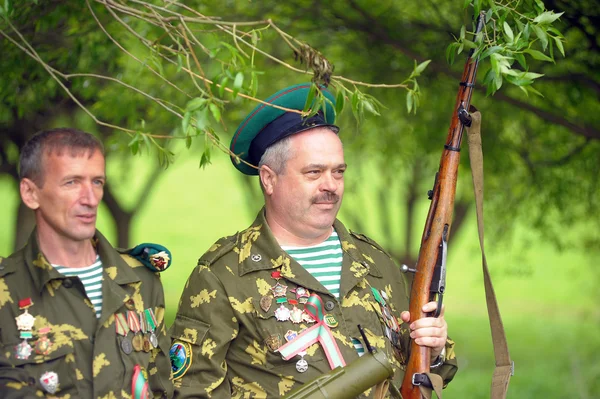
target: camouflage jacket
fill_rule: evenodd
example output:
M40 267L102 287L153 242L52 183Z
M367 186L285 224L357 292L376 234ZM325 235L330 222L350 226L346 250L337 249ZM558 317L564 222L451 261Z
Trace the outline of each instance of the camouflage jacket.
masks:
M342 244L343 258L341 277L340 300L331 295L315 278L281 249L271 232L261 211L251 227L233 236L224 238L213 245L201 259L189 278L181 298L175 321L169 332L174 342L171 349L176 397L254 398L279 397L322 374L331 370L323 350L317 342L309 347L304 358L308 364L308 371L300 373L296 368L297 356L286 362L276 350L290 330L300 332L311 325L304 322L296 325L290 321L279 321L275 311L279 305L274 297L269 308L260 299L269 296L276 282L271 273L278 269L282 275L279 282L287 286L286 298L295 300L294 288L303 287L322 297L327 313L338 321L338 326L330 329L347 364L358 358L357 352L350 338L360 338L358 323L363 327L372 346L385 351L392 362L395 373L393 379L395 386L400 386L404 373L409 337L406 324L400 327L400 350L394 350L389 339L384 336L384 323L372 289L386 297L391 312L399 319L401 311L408 309L409 281L387 254L376 244L364 236L350 232L337 220L334 225ZM436 369L446 384L452 379L457 370L452 341L448 340L446 363ZM184 355L173 358L174 351ZM366 395L373 393L371 388Z
M149 270L132 257L120 255L98 231L94 243L104 266L102 289L103 303L101 316L99 320L79 278L66 278L54 269L39 250L35 230L25 247L7 258L0 258L0 317L2 321L0 335L0 398L11 398L132 398L132 380L135 366L139 365L155 397L172 397L173 391L168 353L169 343L164 324L164 295L159 275ZM115 315L130 310L141 312L149 308L153 310L157 323L158 348L126 354L120 344L123 338L116 332ZM29 344L36 348L27 359L19 359L16 347L21 341L15 318L24 313L19 307L19 301L31 297L32 304L27 310L35 319ZM45 338L49 340L50 347L39 346ZM53 377L42 382L42 375Z

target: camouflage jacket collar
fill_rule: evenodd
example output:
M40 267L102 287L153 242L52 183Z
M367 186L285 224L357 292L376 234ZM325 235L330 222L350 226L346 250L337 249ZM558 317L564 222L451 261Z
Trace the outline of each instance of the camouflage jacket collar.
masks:
M267 223L264 207L259 213L251 226L238 234L237 243L235 250L238 254L238 272L240 276L260 270L280 269L282 277L314 290L320 286L313 286L316 281L309 273L286 253L279 245ZM382 275L374 263L368 261L369 257L364 254L358 249L357 242L341 222L336 219L333 226L339 237L343 252L343 258L340 295L343 295L353 287L368 274L381 279Z
M40 294L48 282L55 280L64 278L48 261L40 250L37 238L36 229L34 229L26 245L23 249L24 253L25 266L28 270L35 287ZM100 257L105 271L110 267L114 267L114 273L110 273L109 277L115 276L113 280L120 285L141 281L138 276L113 248L103 235L96 229L95 237L92 241ZM22 267L17 265L15 267Z

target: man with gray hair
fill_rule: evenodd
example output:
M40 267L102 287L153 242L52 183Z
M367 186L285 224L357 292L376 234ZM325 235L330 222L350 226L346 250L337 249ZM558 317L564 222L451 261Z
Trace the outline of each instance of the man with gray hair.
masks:
M218 240L202 257L186 284L170 334L173 340L171 356L176 397L187 398L198 397L271 398L280 397L330 371L358 359L369 345L360 339L363 332L371 345L387 355L395 372L390 384L398 388L404 376L410 339L431 349L432 361L431 372L439 375L445 386L457 371L453 342L448 337L443 308L440 317L422 318L408 325L410 280L381 247L363 235L350 232L336 217L342 202L346 164L337 128L334 124L334 96L324 88L320 89L326 99L325 106L312 116L304 117L302 113L311 89L311 84L301 84L279 91L253 110L237 129L230 146L234 166L242 173L259 176L266 204L252 225L238 234ZM387 395L385 381L380 389L366 386L363 397L382 397ZM424 312L433 312L438 305L432 301L423 308Z
M117 252L96 228L97 213L106 180L104 150L101 142L92 135L75 129L61 128L39 132L23 146L20 157L20 194L24 204L35 212L36 226L25 246L0 262L0 398L66 397L77 398L112 398L125 396L131 398L172 397L167 337L164 325L164 295L158 272L168 266L169 254L163 247L147 244L126 252Z

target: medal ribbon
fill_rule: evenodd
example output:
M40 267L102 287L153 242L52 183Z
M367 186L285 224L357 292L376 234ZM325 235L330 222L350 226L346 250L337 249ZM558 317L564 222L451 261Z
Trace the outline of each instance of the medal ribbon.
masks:
M135 311L131 310L127 312L127 320L129 327L130 328L132 332L136 333L140 331L140 325L138 317Z
M151 331L154 331L156 327L157 322L153 311L151 308L149 308L144 311L146 316L147 321Z
M323 303L321 298L316 294L312 293L305 305L305 310L317 321L315 325L304 331L291 341L280 347L278 350L286 361L297 355L311 345L318 342L322 345L330 365L331 370L341 365L343 367L346 365L338 346L329 328L324 321Z
M117 313L116 315L115 313L115 320L116 330L117 334L124 336L128 335L129 329L125 316L121 313Z
M132 397L135 399L146 399L149 397L148 386L147 382L143 374L140 366L136 364L134 367L134 371L132 379Z

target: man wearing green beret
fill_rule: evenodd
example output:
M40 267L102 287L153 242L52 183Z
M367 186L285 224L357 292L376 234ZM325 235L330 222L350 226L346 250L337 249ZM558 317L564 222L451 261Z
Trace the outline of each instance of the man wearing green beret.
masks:
M177 315L170 332L173 342L171 352L176 398L211 397L217 398L240 397L272 398L280 397L337 367L345 366L363 355L367 346L358 327L361 326L369 345L387 354L394 369L392 384L398 388L404 376L411 336L418 344L431 348L432 372L441 376L445 386L458 370L452 342L447 336L447 326L442 313L438 318L428 317L407 325L411 279L401 271L383 249L367 237L349 231L336 217L342 202L346 166L338 127L334 125L334 96L322 86L321 91L327 100L324 107L314 116L304 118L301 114L312 84L300 84L280 91L265 101L278 107L261 104L250 113L238 128L231 143L233 165L242 173L259 176L265 203L253 224L245 230L216 242L202 257L189 278L181 298ZM363 397L386 396L379 389L368 388ZM423 307L425 312L432 312L438 306L433 302Z
M92 135L75 129L61 128L41 132L32 137L22 149L19 166L21 199L35 214L36 226L25 246L0 263L0 398L121 398L144 399L153 397L170 398L173 392L169 354L169 343L164 324L164 295L158 272L168 267L170 255L164 247L148 244L120 253L96 230L97 213L105 182L105 159L102 144Z

